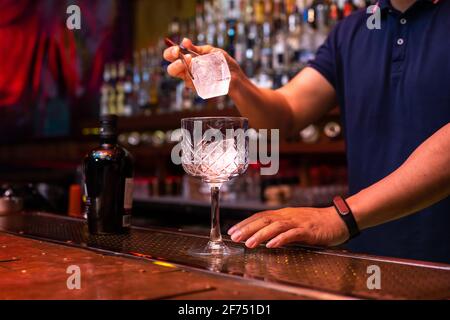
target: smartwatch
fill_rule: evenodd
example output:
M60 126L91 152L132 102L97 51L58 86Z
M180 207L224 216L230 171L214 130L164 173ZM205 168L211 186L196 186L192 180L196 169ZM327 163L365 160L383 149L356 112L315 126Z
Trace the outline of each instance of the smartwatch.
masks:
M348 239L351 239L359 235L360 231L357 224L353 214L350 208L345 200L340 196L337 196L333 198L333 204L337 212L346 225L349 232L350 238Z

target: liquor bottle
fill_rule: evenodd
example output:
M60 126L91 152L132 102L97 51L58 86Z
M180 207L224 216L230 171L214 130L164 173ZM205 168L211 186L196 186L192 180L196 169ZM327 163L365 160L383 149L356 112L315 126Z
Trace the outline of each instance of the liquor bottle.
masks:
M235 21L240 19L241 17L240 6L237 0L228 0L226 14L227 20L233 20Z
M209 3L201 1L202 0L197 0L195 10L196 11L195 18L195 26L196 32L197 34L195 39L197 44L200 45L204 45L206 40L205 29L206 26L205 21L205 14L206 8L209 4Z
M139 91L138 98L138 102L140 110L146 115L149 111L148 105L149 99L149 94L151 83L150 67L147 52L145 49L141 49L140 56L141 78Z
M275 42L273 46L273 59L272 65L274 72L278 75L282 75L286 71L287 67L287 57L288 53L287 49L286 28L286 13L284 3L280 0L274 1L274 26Z
M125 83L126 73L125 62L121 60L118 64L117 74L116 91L116 114L121 116L125 114Z
M133 100L132 104L133 114L138 114L140 110L140 97L139 99L141 84L141 78L140 65L139 52L135 52L133 55Z
M226 49L227 36L226 31L227 33L227 26L225 21L221 19L222 20L219 20L217 24L216 37L216 43L217 47L224 49Z
M337 23L340 18L340 13L339 8L336 2L333 1L330 5L329 14L329 24L330 28L334 27Z
M329 7L325 4L318 3L315 8L316 16L316 29L317 27L315 34L315 48L318 49L325 41L327 37L329 32L328 25Z
M246 51L247 37L245 30L245 24L241 21L240 20L237 24L237 35L234 54L234 57L240 66L244 66L245 58Z
M314 54L316 50L315 44L314 29L316 24L315 17L315 11L310 2L306 2L303 11L303 18L301 40L301 45L302 51L301 58L301 62L306 64L310 60L314 58Z
M263 0L260 0L256 1L254 9L255 22L259 25L263 24L265 19L265 14L264 16L265 10L265 5Z
M91 234L108 234L125 233L129 229L131 221L132 198L133 194L133 160L131 154L117 143L117 116L113 115L102 116L100 121L101 125L100 134L100 146L89 153L84 160L83 166L85 185L85 191L87 196L86 203L89 230Z
M252 18L247 31L248 35L247 39L246 60L245 71L248 77L253 78L255 75L258 63L260 62L261 54L260 46L261 39L259 35L259 26L256 21L256 12L263 10L255 6L254 10L255 14L254 18ZM263 14L259 13L263 20L264 16ZM258 2L255 4L258 5Z
M248 1L241 1L241 15L243 15L243 20L245 24L245 25L249 25L252 21L254 18L254 8L251 0L246 0Z
M239 9L235 5L235 0L229 0L228 3L227 13L226 20L226 38L225 49L231 56L235 57L235 45L237 30L236 24L240 17Z
M211 45L217 45L216 35L217 31L217 28L215 23L212 22L207 24L206 39L206 43L210 44Z
M131 116L133 113L134 96L133 91L133 68L131 64L129 63L125 63L125 76L123 84L125 98L124 99L124 115L127 116Z
M299 67L297 66L300 62L301 46L301 22L299 9L295 3L290 6L289 5L288 28L288 40L287 38L289 52L288 53L288 63L298 72Z
M193 97L192 90L186 87L184 80L177 83L176 92L176 105L174 110L171 110L176 112L187 111L191 110L193 105Z
M178 18L173 18L169 25L169 38L175 43L180 43L182 39L181 38L180 27L180 22Z
M344 18L347 17L353 13L354 10L355 12L355 7L352 1L347 0L344 5L343 10L343 16Z
M198 44L203 45L206 43L213 46L217 45L216 38L217 29L213 4L209 1L204 3L203 11L200 16L196 17L197 24L196 22L197 34L198 32L197 40Z
M100 99L100 115L104 115L109 114L109 96L112 89L110 85L110 69L109 64L106 64L104 68L103 77L103 82L100 90L101 94Z
M192 110L194 101L193 91L188 88L184 85L183 85L182 96L182 109L186 111L188 111ZM184 84L184 82L182 82L183 84Z
M111 88L110 93L108 99L108 106L109 114L117 114L117 93L116 89L117 79L117 67L115 63L111 63L110 66L110 79L109 84Z
M187 37L188 39L192 39L194 42L197 37L196 25L196 21L194 18L190 18L187 23Z
M260 61L261 61L257 72L253 80L256 85L262 88L273 89L273 81L272 74L273 66L272 68L273 56L272 29L272 25L270 21L266 19L262 26L262 42L260 52L261 57Z
M150 79L149 78L148 95L148 99L149 109L145 114L154 114L158 113L159 103L159 89L161 78L160 56L154 48L149 48L148 53L149 64L148 68L148 72Z

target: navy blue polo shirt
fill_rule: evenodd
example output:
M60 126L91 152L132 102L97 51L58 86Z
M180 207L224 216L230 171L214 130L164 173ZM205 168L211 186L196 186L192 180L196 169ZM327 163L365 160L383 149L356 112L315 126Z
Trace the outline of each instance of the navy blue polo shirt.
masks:
M346 135L350 190L352 195L382 179L397 169L417 147L439 129L450 122L450 0L433 1L425 0L418 1L403 14L392 7L389 0L381 0L378 5L381 15L381 29L368 29L366 22L370 15L364 10L356 12L338 24L318 51L315 59L309 65L319 71L336 89L342 112L342 119ZM442 201L416 214L366 230L348 244L349 250L379 255L444 262L450 263L450 196ZM410 181L417 184L421 181Z

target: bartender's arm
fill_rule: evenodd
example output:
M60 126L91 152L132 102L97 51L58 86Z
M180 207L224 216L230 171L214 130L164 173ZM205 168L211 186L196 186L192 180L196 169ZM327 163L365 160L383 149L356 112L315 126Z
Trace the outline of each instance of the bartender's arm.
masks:
M403 165L387 177L346 200L352 210L359 228L363 230L393 220L406 216L425 208L445 198L450 195L450 123L439 130L415 150ZM338 215L334 207L320 209L310 208L290 208L259 213L243 221L230 229L229 233L234 241L246 241L246 245L252 248L263 242L268 241L267 247L278 247L291 242L299 242L311 245L324 245L328 246L341 244L347 240L349 235L346 226Z
M386 178L346 200L352 210L360 231L411 214L429 206L448 196L450 191L450 124L448 124L419 146L402 166ZM279 90L271 90L258 88L249 81L232 58L225 53L232 75L230 94L241 114L250 118L252 126L256 128L284 128L285 134L289 134L308 125L321 117L336 104L336 94L334 89L320 73L311 68L306 68L288 84ZM256 214L233 227L228 232L233 241L246 241L246 245L251 248L267 241L267 247L278 247L291 242L299 242L312 245L337 245L346 241L349 237L347 228L333 206L328 208L289 208L273 211L269 211ZM164 53L165 59L174 62L167 68L170 75L184 79L189 87L193 87L181 61L177 60L178 54L177 48L169 48ZM217 49L209 46L195 47L190 41L185 39L182 45L201 54L205 54Z
M183 39L183 46L200 54L205 54L219 50L224 53L231 71L231 80L229 94L239 110L241 115L248 118L253 128L258 129L280 129L281 135L286 136L297 133L326 114L331 108L336 106L336 92L329 82L317 71L312 68L306 68L301 72L285 86L278 90L263 89L256 86L247 78L235 60L224 51L210 46L194 46L189 39ZM164 58L171 62L167 70L171 76L183 79L188 87L193 88L192 82L187 75L185 66L178 58L179 51L178 47L172 47L165 50ZM187 54L186 58L190 64L191 57Z

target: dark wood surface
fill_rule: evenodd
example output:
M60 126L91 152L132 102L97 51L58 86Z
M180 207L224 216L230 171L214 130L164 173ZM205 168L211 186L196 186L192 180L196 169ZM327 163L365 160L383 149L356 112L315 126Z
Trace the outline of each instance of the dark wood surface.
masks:
M146 261L100 254L91 251L44 242L0 233L0 299L138 299L302 299L302 296L259 286L253 283L248 283L206 273L183 269L166 263ZM66 269L73 264L79 266L81 271L81 290L68 290L67 285L67 280L69 276Z

